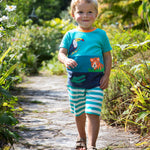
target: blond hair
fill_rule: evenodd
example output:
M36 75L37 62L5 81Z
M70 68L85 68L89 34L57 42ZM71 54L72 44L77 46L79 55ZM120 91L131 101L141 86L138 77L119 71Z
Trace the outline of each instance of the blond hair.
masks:
M83 1L85 1L87 3L92 3L93 4L95 8L97 13L98 13L98 4L97 0L72 0L71 3L71 15L73 15L75 10L76 5L80 2Z

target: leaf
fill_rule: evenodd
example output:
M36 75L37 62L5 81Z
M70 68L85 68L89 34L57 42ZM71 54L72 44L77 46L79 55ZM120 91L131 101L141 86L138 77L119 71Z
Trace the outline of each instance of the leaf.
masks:
M146 40L146 41L139 43L135 43L128 45L129 46L124 49L124 50L129 49L137 49L138 47L146 45L150 43L150 40Z
M146 110L148 109L140 105L136 105L136 107L141 108L142 110Z
M2 131L2 132L4 136L3 138L4 138L8 141L9 141L11 145L14 143L14 139L18 141L19 139L19 135L15 132L9 131L11 130L7 128L3 130Z
M142 146L148 143L149 142L143 141L145 142L134 144L137 146Z
M0 93L4 95L9 98L13 97L12 96L9 92L0 86Z
M126 109L123 113L123 115L125 115L129 113L129 108L127 111Z
M11 49L10 47L2 56L0 59L0 63L2 63L3 59L4 59Z
M17 66L17 64L16 64L12 66L11 67L0 79L0 85L2 85L4 81L14 70Z
M143 10L145 14L147 11L147 6L148 2L147 1L143 1L143 5L142 3L143 7Z
M121 50L123 50L129 46L129 44L125 44L119 45L121 44L117 44L115 45L121 48Z
M140 66L141 68L141 64L137 64L139 65L135 65L131 67L130 71L135 70L134 73L135 73L141 69Z
M138 9L138 16L140 17L144 16L142 15L143 13L143 8L142 4L141 4Z
M15 118L9 113L5 113L1 115L0 118L0 124L3 125L12 125L10 126L15 125L18 123L18 120Z
M130 104L128 108L130 109L128 110L132 110L133 108L133 104Z
M137 118L136 121L137 122L142 119L144 120L144 118L148 116L150 113L150 111L145 111L147 112L141 112L139 113Z
M150 23L150 4L148 7L148 12L147 17L148 15L148 20Z

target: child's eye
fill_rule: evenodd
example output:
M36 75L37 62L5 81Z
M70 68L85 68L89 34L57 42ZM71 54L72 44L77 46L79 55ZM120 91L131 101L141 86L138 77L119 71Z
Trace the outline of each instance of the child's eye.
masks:
M91 11L88 12L89 14L94 12Z
M84 12L82 11L77 12L80 14L81 14Z

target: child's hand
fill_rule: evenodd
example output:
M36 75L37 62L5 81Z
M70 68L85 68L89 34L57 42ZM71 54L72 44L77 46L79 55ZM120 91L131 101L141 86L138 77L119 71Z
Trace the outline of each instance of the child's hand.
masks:
M75 60L68 58L67 58L64 63L67 68L69 69L74 68L78 65Z
M105 75L101 78L100 83L100 88L104 90L104 89L108 88L109 78L110 77Z

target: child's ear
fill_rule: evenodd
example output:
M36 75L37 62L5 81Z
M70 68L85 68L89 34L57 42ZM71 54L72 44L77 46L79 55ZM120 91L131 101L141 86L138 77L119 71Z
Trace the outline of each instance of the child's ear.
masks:
M98 17L98 13L96 13L96 19Z

